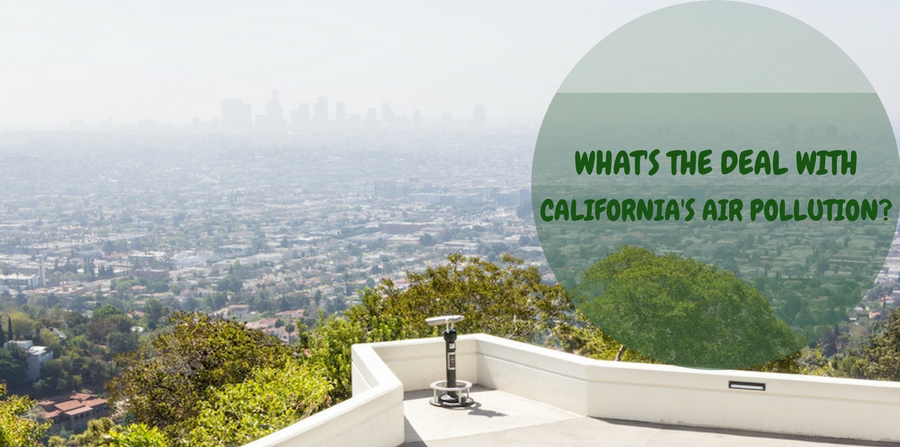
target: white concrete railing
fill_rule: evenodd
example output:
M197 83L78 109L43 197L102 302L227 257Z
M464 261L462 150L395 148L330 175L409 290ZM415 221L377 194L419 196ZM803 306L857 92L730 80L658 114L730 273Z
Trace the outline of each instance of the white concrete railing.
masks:
M737 371L691 369L672 366L600 361L482 334L460 336L457 342L458 378L587 416L666 424L877 441L900 441L896 424L900 417L900 383ZM253 447L366 445L387 447L401 444L404 438L402 404L403 392L424 389L444 375L444 341L440 338L433 338L357 345L353 347L353 398L248 445ZM764 391L733 387L751 388L764 386Z
M244 447L276 447L339 446L396 446L404 442L403 385L380 358L373 348L374 344L353 345L352 352L352 374L353 394L352 398L251 443Z
M478 335L477 383L564 409L586 416L676 425L744 430L784 434L828 437L875 441L900 441L897 423L900 418L900 383L726 370L708 370L659 365L594 360L485 335ZM729 388L743 383L764 385L765 391Z

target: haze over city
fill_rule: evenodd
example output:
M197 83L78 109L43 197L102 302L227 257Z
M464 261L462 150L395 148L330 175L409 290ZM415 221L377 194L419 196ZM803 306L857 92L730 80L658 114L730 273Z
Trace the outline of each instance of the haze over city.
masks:
M84 447L145 436L133 445L240 445L316 415L316 429L330 445L414 445L445 439L421 427L445 426L447 443L496 445L479 424L510 442L541 436L506 437L508 423L526 419L538 433L550 426L532 412L618 430L595 437L644 441L631 433L670 432L671 439L715 438L720 446L745 435L743 431L897 441L889 422L898 408L900 343L888 355L882 326L900 324L900 235L888 210L894 200L894 140L878 100L866 89L872 110L845 106L843 90L835 108L858 122L804 120L823 111L767 89L755 125L747 107L716 90L709 108L664 93L652 103L636 97L583 95L599 107L583 114L579 95L570 110L553 97L575 65L605 36L675 0L449 2L62 1L0 2L0 445ZM900 1L752 0L807 23L846 51L878 93L888 118L900 123ZM837 73L789 51L808 41L767 34L784 52L762 52L749 35L754 58L728 47L728 62L686 64L667 37L699 31L699 44L734 41L745 37L729 19L755 17L736 13L719 22L701 14L667 22L680 28L642 28L637 40L669 58L665 69L646 70L631 40L610 75L642 85L641 72L664 80L676 79L669 67L691 67L683 78L699 84L701 67L731 67L743 80L760 80L732 61L778 69L806 88L809 73ZM450 387L456 332L426 323L427 317L460 314L460 385ZM463 424L431 423L443 402L458 402L471 391L479 406L453 413ZM547 437L568 446L570 436L590 442L586 424ZM399 355L387 367L370 342ZM798 160L787 188L771 187ZM688 5L713 8L763 9L725 3ZM710 39L723 24L738 39ZM659 29L664 38L653 41L643 31ZM448 381L430 376L445 365Z
M541 2L470 2L426 6L412 2L373 3L345 2L271 2L263 5L249 2L144 2L88 3L42 2L4 3L0 10L0 52L5 72L0 90L0 129L69 129L73 121L91 126L111 121L115 126L147 121L176 125L219 118L222 98L239 98L253 105L254 115L261 113L273 90L277 90L286 111L326 95L333 104L343 100L348 115L390 103L396 115L411 118L413 111L420 110L425 121L440 120L447 111L457 118L471 117L473 104L484 104L491 122L538 125L553 95L568 72L586 52L610 32L641 15L678 2L668 0L635 2L571 2L562 7ZM900 113L899 49L900 31L895 25L900 6L891 1L828 2L812 1L765 1L753 2L780 10L816 28L847 52L869 78L895 122Z

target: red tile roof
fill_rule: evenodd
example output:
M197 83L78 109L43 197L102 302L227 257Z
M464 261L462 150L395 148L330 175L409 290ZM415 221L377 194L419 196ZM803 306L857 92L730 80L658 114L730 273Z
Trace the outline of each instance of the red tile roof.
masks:
M96 398L96 399L87 400L83 402L85 406L91 407L92 408L103 405L107 404L107 400L105 399Z
M73 410L80 407L82 407L85 405L81 401L77 400L71 400L62 402L55 405L56 409L66 412Z
M88 407L82 407L69 411L65 411L64 413L69 416L74 416L92 411L92 408Z
M52 400L46 399L38 401L38 405L44 410L47 411L51 411L55 408L56 402Z

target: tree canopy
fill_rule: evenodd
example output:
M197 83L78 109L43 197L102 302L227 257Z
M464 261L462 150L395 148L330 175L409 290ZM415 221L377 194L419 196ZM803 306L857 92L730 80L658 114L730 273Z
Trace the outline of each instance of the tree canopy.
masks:
M192 419L199 414L202 402L211 399L216 389L244 381L256 367L278 367L288 359L293 359L294 350L285 346L276 338L258 331L247 329L243 323L232 320L214 319L204 314L178 312L172 318L174 328L173 332L162 334L138 350L116 357L122 368L121 375L107 383L112 399L132 414L137 422L161 428L171 438L181 438L188 433L193 423Z
M49 423L41 424L22 415L35 406L35 401L29 398L21 396L6 396L6 384L0 383L0 446L19 446L23 447L40 446L40 439L49 427Z
M240 446L285 427L317 411L328 403L330 387L322 372L315 364L288 359L280 368L264 367L255 369L246 381L239 383L229 384L213 392L210 400L202 402L200 411L190 432L188 445L200 447Z
M543 283L538 268L523 265L521 260L505 255L499 264L452 254L445 264L417 273L408 273L409 287L400 289L387 279L374 288L359 291L360 303L327 318L321 315L317 326L298 337L299 346L288 347L271 337L233 320L223 320L196 313L177 313L172 316L173 331L161 334L135 352L117 357L124 373L108 384L114 402L133 415L136 423L155 428L172 445L240 445L284 427L316 411L352 396L350 348L353 344L440 335L442 328L428 327L424 318L444 314L462 314L467 318L456 326L463 333L486 333L597 358L652 361L634 351L625 348L589 322L574 306L561 286ZM653 257L644 261L662 258L680 270L674 281L690 276L720 294L736 290L744 300L754 292L732 283L738 279L679 258ZM154 439L157 434L140 432L142 425L106 428L107 433L142 433ZM796 365L792 357L760 368L782 370ZM596 272L608 267L599 263Z
M122 426L116 424L112 419L106 417L90 420L86 430L82 433L72 437L76 445L80 447L166 447L170 445L169 441L165 434L157 428L141 423ZM48 442L49 446L61 446L73 445L60 436L52 436Z
M543 283L537 267L523 267L521 260L505 254L500 265L475 257L469 258L456 254L448 256L447 264L427 269L421 273L407 273L409 287L405 289L396 288L388 279L374 289L360 291L360 304L347 309L342 316L334 316L322 321L309 337L311 359L323 366L334 388L333 395L338 399L350 398L350 348L352 344L441 335L442 328L429 327L425 322L426 317L448 314L462 314L466 319L456 325L461 333L485 333L536 344L555 347L593 357L611 359L615 356L620 345L584 320L571 304L561 286ZM625 355L630 359L641 357L630 351Z
M884 380L900 381L900 308L895 308L890 313L886 322L876 324L874 331L860 349L852 352L840 359L837 366L838 374L851 377Z
M805 346L805 340L777 318L765 297L753 286L736 277L732 272L673 254L658 256L643 247L623 246L585 271L581 283L572 297L586 316L614 338L627 341L630 348L648 356L665 362L688 366L728 368L758 366L797 352Z
M424 273L408 273L409 288L401 291L394 288L392 283L387 282L381 291L384 296L382 313L399 319L403 336L409 338L433 336L440 330L424 325L424 319L431 316L450 314L463 314L466 318L456 326L464 333L482 332L521 341L539 342L555 334L559 326L570 322L572 309L561 286L544 284L536 267L523 267L521 260L508 255L503 256L500 265L477 258L466 258L458 253L448 256L448 263L439 267L426 269Z

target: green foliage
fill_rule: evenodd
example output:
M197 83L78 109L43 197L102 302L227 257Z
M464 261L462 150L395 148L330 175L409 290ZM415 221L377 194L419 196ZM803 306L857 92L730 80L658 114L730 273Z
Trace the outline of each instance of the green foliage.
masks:
M574 310L571 322L560 326L556 331L559 345L557 347L567 352L591 358L603 360L615 360L646 363L655 363L657 362L621 345L605 333L588 321L580 311Z
M384 294L383 313L400 319L403 338L434 336L437 330L424 324L424 319L431 316L447 314L462 314L467 318L457 325L460 331L466 333L486 333L516 340L537 343L553 335L559 326L570 321L573 308L560 285L548 285L543 283L536 267L522 267L522 261L505 254L502 259L502 266L476 258L468 258L455 254L448 256L449 263L440 267L427 269L423 274L407 273L411 287L402 291L395 289L389 283L381 290Z
M91 318L94 320L105 319L117 315L123 315L123 312L119 309L110 305L106 305L94 311Z
M350 397L352 389L350 382L351 370L350 349L352 344L440 335L441 329L427 326L425 319L434 315L459 314L466 316L457 326L462 333L485 333L532 343L554 346L599 358L614 359L619 345L581 318L568 299L560 286L543 284L537 268L521 266L522 260L504 255L502 265L459 255L449 255L447 264L418 274L408 273L410 287L400 291L388 280L373 290L369 289L359 292L360 304L347 309L343 317L332 317L320 322L310 337L311 360L322 365L334 387L333 395L337 400ZM641 358L636 354L626 350L626 359Z
M135 286L145 286L145 293L160 293L169 291L169 283L163 280L149 280L145 278L134 278L129 276L129 277L122 278L111 281L111 289L116 290L121 294L129 294L133 293L130 289Z
M240 446L285 427L315 412L327 403L330 384L315 364L289 360L281 368L268 367L255 369L250 378L244 382L226 385L214 392L210 400L203 402L194 427L190 433L188 445L201 447Z
M346 399L352 396L351 375L351 348L352 344L367 342L366 332L359 322L333 316L326 320L320 319L320 323L310 340L311 361L316 363L325 371L332 388L334 397L338 400Z
M107 335L106 342L107 347L111 355L132 351L138 348L139 342L137 333L132 332L112 332Z
M49 423L40 424L22 415L30 410L36 404L33 400L27 397L11 395L6 396L6 384L0 384L0 446L20 446L25 447L40 446L39 440L50 425Z
M585 271L580 285L573 298L591 321L602 323L603 330L616 338L629 339L631 348L654 358L681 365L727 368L757 366L799 351L805 344L804 339L791 331L787 324L777 318L766 299L757 289L738 278L731 272L672 254L657 256L644 248L623 246Z
M246 328L243 323L232 320L213 319L206 314L177 312L173 316L174 331L161 335L136 351L118 356L117 361L123 368L123 374L107 383L112 399L134 415L136 421L160 428L172 439L181 439L191 430L191 419L198 415L201 402L211 398L216 389L244 381L256 367L277 367L293 355L292 349L281 344L277 338Z
M67 312L61 306L48 309L37 309L26 305L10 312L11 318L2 318L11 320L18 331L23 332L24 339L33 339L35 344L47 346L53 353L53 359L42 363L40 380L34 383L27 382L25 378L25 364L27 356L22 350L15 348L0 351L0 379L5 380L9 391L14 394L26 394L36 397L52 396L82 389L99 391L105 382L115 374L116 368L108 361L110 353L137 348L137 335L131 332L131 320L115 307L100 308L91 320L75 312ZM55 328L63 331L68 336L64 342L51 331ZM99 346L104 343L108 348Z
M164 323L163 318L170 314L171 309L162 305L160 301L154 298L150 298L145 301L143 309L147 323L147 327L151 330L155 330L157 326Z
M80 447L166 447L170 444L164 433L156 427L150 427L145 424L135 424L124 426L117 425L109 418L100 418L89 421L87 429L81 434L73 436L74 443ZM49 445L67 445L64 439L60 437L52 437Z
M62 350L62 345L59 337L55 335L52 331L46 328L42 328L39 333L39 337L35 340L35 344L40 345L47 346L49 350L55 353L60 353Z
M35 322L27 313L19 311L12 311L8 317L8 323L9 327L8 336L8 340L16 340L29 339L33 336L35 324Z
M383 341L440 335L441 329L426 326L424 318L444 314L462 314L467 318L457 326L464 333L484 333L557 348L596 358L647 362L652 361L621 345L587 321L574 307L560 286L543 284L536 268L522 266L522 261L505 255L501 264L451 254L446 265L409 275L410 287L400 291L388 280L373 289L359 291L360 304L347 309L342 316L327 317L320 313L318 327L300 336L302 346L310 350L307 358L280 344L276 339L231 320L216 320L202 314L176 313L172 318L173 332L162 334L135 352L117 357L124 374L108 384L114 402L130 413L140 425L108 429L107 442L129 429L141 434L134 439L151 439L158 443L111 444L151 446L170 444L200 446L241 445L284 427L324 407L351 396L351 346L356 343ZM759 368L768 370L797 368L796 355ZM701 272L700 280L721 279ZM156 427L158 431L149 435L147 427ZM236 278L242 266L232 269Z
M109 432L108 445L116 447L168 447L168 441L164 433L156 427L149 427L145 424L140 423L130 425L123 427L113 427Z
M74 436L74 439L79 446L84 447L93 447L108 446L108 436L109 432L116 424L109 418L100 418L88 421L87 429L83 433Z
M235 276L231 275L228 275L221 279L216 282L216 290L222 292L230 291L234 293L239 293L244 285L241 280Z
M856 359L850 358L846 359L840 367L851 376L862 375L870 379L900 381L900 308L896 308L891 311L887 321L876 325L873 333L869 338Z
M113 306L105 306L92 315L91 319L87 324L87 336L90 341L100 344L106 344L110 341L111 335L118 333L130 334L133 323L130 317L124 314Z
M742 368L745 370L752 371L773 372L789 374L805 374L810 373L809 369L804 367L802 363L803 351L799 350L794 353L779 359L771 361L767 363L748 368Z
M47 444L48 447L66 447L70 445L65 437L58 435L54 435L49 437Z
M33 385L37 394L45 396L58 394L68 392L75 390L82 389L84 384L83 378L79 373L81 368L73 368L71 357L65 357L48 360L41 365L41 379Z
M6 381L6 385L11 392L15 394L23 394L27 392L26 385L26 368L27 354L16 346L12 346L7 349L0 349L0 376Z

